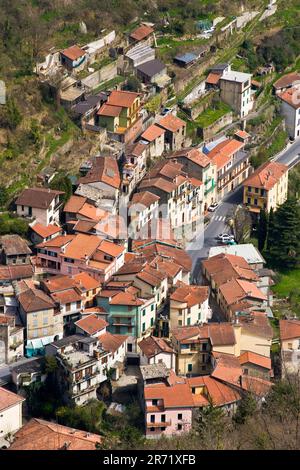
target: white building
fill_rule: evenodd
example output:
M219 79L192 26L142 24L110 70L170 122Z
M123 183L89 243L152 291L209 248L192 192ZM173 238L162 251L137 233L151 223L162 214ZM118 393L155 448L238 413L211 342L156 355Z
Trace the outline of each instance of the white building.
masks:
M11 440L11 436L19 430L22 426L22 403L26 399L1 387L0 388L0 448L8 448L10 444Z
M54 223L59 223L60 213L63 204L61 197L64 193L60 191L51 190L46 188L29 188L24 190L16 200L16 204L17 214L20 216L35 219L37 223L47 226Z
M220 96L222 101L223 101L232 107L235 112L242 118L248 115L251 110L253 106L253 99L251 95L251 74L234 71L230 69L224 72L220 79L220 88L221 92Z
M299 85L288 89L282 93L277 95L281 102L281 114L284 116L285 120L286 129L289 135L293 139L300 138L300 87Z
M209 297L209 288L205 286L188 285L181 282L176 285L174 292L170 296L170 330L183 326L195 325L198 323L207 323L211 317L212 313L208 303Z
M138 343L138 347L140 354L140 365L146 365L153 364L164 363L167 368L175 370L176 362L176 357L175 352L172 347L167 340L153 336L149 336Z

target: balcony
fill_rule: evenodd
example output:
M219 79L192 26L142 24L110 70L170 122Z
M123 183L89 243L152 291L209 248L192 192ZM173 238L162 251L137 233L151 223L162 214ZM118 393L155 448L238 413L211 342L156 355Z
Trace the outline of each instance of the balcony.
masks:
M171 421L166 421L164 422L157 422L151 423L153 422L147 422L146 425L147 428L152 428L152 427L154 428L167 427L171 425Z

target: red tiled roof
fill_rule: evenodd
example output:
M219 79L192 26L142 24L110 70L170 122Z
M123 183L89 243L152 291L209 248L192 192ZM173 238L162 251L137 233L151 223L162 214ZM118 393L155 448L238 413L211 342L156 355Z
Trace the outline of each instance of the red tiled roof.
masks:
M238 391L223 383L217 380L210 376L201 376L197 377L188 378L187 382L191 388L203 388L202 394L193 394L194 401L195 405L200 406L207 406L211 402L215 406L223 406L227 404L234 403L241 399L241 395Z
M75 325L84 331L91 335L92 335L100 331L108 326L108 323L103 319L99 317L95 314L91 314L86 316L75 322Z
M99 336L98 338L101 345L104 350L112 353L116 352L123 344L128 338L129 337L125 335L113 334L106 332Z
M186 326L177 328L172 330L172 334L179 342L183 342L188 343L196 337L196 341L202 339L210 339L213 346L230 345L234 345L236 342L233 327L231 323L209 323L204 325Z
M1 412L15 405L24 401L26 399L12 392L7 390L4 388L0 387L0 412Z
M239 356L239 361L241 365L248 364L246 363L251 363L270 370L271 368L271 359L265 356L249 351L245 351L244 353Z
M227 139L216 146L208 155L216 165L218 170L222 168L231 160L231 158L236 152L244 147L244 143L239 141L235 139Z
M278 94L278 96L281 100L285 102L291 106L296 109L300 109L300 89L299 85L288 89L282 93Z
M140 95L141 94L133 92L125 91L116 90L112 91L108 98L107 104L110 105L115 106L119 106L123 108L130 108L134 102Z
M166 158L169 158L176 159L180 157L185 158L196 164L202 168L206 168L207 166L211 164L211 159L206 155L196 148L188 148L184 149L178 150L168 157Z
M111 305L138 306L140 306L144 304L143 300L140 299L136 297L137 296L128 292L120 292L111 299L110 302Z
M95 182L101 182L111 186L116 189L119 189L121 182L121 180L117 161L115 157L105 156L96 158L95 162L92 168L87 175L78 179L77 184L87 184Z
M145 132L141 135L141 138L150 142L154 141L156 139L165 133L165 130L158 126L154 124L153 124L147 128Z
M148 208L153 204L158 201L159 201L160 197L155 194L148 191L143 191L134 194L130 203L130 206L137 204L140 204Z
M41 243L35 246L38 248L50 247L55 248L60 248L66 245L72 241L75 237L75 235L61 235L63 236L58 236L52 239Z
M210 72L206 79L206 83L213 85L217 85L222 75L223 74L219 73Z
M259 167L243 182L243 186L251 186L268 190L272 189L278 182L283 175L288 171L288 167L286 165L273 161L268 161Z
M300 78L300 73L296 72L292 72L288 74L287 74L280 78L273 84L274 88L279 89L286 88L293 85L295 81L296 82L299 82Z
M48 209L54 198L59 195L63 195L65 192L50 189L46 188L27 188L29 189L24 189L16 201L16 205L22 205L30 207L44 209Z
M73 278L77 284L79 288L83 288L87 291L88 290L97 289L100 285L99 281L95 279L87 273L86 272L82 272L73 276Z
M25 312L28 313L35 312L40 310L53 309L55 305L52 299L46 294L42 290L33 288L24 291L19 295L18 300L22 307Z
M33 418L22 427L14 436L14 441L8 450L96 450L96 444L101 442L102 437L98 435L60 425L56 423L46 421L41 419Z
M85 197L78 196L76 195L72 195L67 202L64 207L64 212L76 213L80 210L87 200Z
M153 336L149 336L149 337L142 339L138 344L139 347L143 353L143 354L149 358L153 357L158 354L163 353L167 353L171 354L175 352L174 351L168 341L162 338L158 338Z
M214 370L211 375L214 378L230 383L240 385L240 378L242 374L242 369L239 360L236 356L229 354L214 352L213 351L213 355L216 361L216 366Z
M47 226L37 223L33 226L31 226L31 230L38 234L38 235L44 239L57 233L62 232L62 228L58 226L54 225L51 225L51 224Z
M287 340L300 338L300 320L279 320L280 336L280 340L283 341Z
M149 385L145 386L144 390L144 394L145 400L152 400L154 399L163 400L163 405L165 409L180 408L192 408L195 406L192 394L189 385L186 383L175 383L171 386L161 383L162 384Z
M117 117L121 114L122 110L122 108L121 106L117 106L104 103L98 111L97 114L101 116L116 117Z
M0 280L17 280L21 279L30 278L33 276L34 272L33 267L30 263L26 265L6 265L0 265Z
M54 292L51 294L51 298L56 302L62 305L68 304L74 302L78 302L82 300L81 294L79 293L77 289L71 288L70 289L66 289L62 291Z
M140 41L146 38L155 31L149 26L142 24L133 31L129 36L137 41Z
M76 45L74 45L60 52L62 54L71 60L74 61L78 59L86 54L86 52L78 46Z
M169 131L173 132L177 132L181 128L186 126L186 122L170 113L165 116L159 121L158 125Z
M188 304L187 307L191 307L198 304L201 304L208 299L209 294L209 290L207 286L189 285L182 282L177 282L175 291L170 295L170 300Z

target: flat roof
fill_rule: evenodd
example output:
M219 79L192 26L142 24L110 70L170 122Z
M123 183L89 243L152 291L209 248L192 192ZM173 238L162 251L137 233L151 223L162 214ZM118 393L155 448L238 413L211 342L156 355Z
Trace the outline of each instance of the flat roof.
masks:
M237 82L242 83L248 80L251 80L252 75L247 73L240 72L231 70L232 71L224 72L220 80L225 80Z
M209 251L209 258L218 254L223 253L239 256L243 258L250 264L265 263L265 260L260 253L253 244L250 243L246 244L223 246L219 246L211 247Z

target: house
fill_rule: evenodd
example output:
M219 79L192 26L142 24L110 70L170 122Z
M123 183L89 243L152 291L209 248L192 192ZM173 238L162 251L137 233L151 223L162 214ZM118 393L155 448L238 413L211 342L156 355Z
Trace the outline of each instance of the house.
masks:
M221 100L227 104L232 107L236 114L242 118L248 115L251 110L253 106L253 99L251 93L251 79L252 75L247 73L239 72L231 70L223 73L219 81L220 91L220 96Z
M97 450L97 446L101 443L101 436L95 434L61 425L40 419L32 418L15 434L14 441L10 447L10 450L22 451L27 450L32 451L39 450L50 451L59 450L57 451L74 450L79 451L84 450L86 451Z
M9 364L15 361L24 355L24 328L16 323L16 319L15 316L11 316L0 314L0 343L1 347L0 351L0 363L4 363Z
M81 291L85 308L93 307L95 297L100 291L100 282L95 279L86 272L82 272L73 276L73 278Z
M142 298L150 298L154 297L157 309L165 303L167 297L168 285L168 279L167 274L159 270L155 262L149 263L142 259L137 258L126 263L118 270L113 279L118 281L121 280L133 280L133 286L138 290L139 294Z
M56 310L56 306L52 298L40 289L34 287L30 287L26 285L18 296L19 307L19 311L25 330L25 349L27 358L40 354L44 352L45 345L50 343L55 340L63 337L63 320L60 312Z
M248 144L251 138L251 136L250 134L243 130L239 130L234 133L234 138L239 141L244 143L245 145Z
M298 85L294 87L289 88L285 91L276 95L281 100L281 114L284 116L286 128L291 139L295 139L300 137L300 85L300 74L299 76Z
M75 323L76 329L76 334L88 335L89 336L97 337L106 332L106 328L108 324L105 320L99 317L95 314L89 314L91 315L86 315Z
M37 245L37 256L38 264L47 272L55 274L76 275L85 271L98 281L103 282L113 275L124 263L124 258L125 248L95 235L78 234L76 235L66 235L62 237L57 237L53 240Z
M168 158L183 164L183 170L190 175L192 175L203 183L203 211L205 213L210 205L217 200L217 168L212 159L211 159L197 148L185 148L172 153Z
M181 149L184 145L185 140L186 136L186 122L170 113L168 113L156 123L157 125L165 130L165 149L168 151L173 151Z
M267 161L255 170L243 183L243 202L252 214L257 216L262 208L268 212L269 212L272 206L275 211L278 205L282 204L286 201L288 192L288 168L286 165L273 161Z
M98 111L97 114L96 124L106 129L108 133L117 138L115 139L126 143L135 139L137 135L141 132L142 126L142 121L140 117L140 94L134 92L114 90L112 91L107 100Z
M156 438L162 435L169 436L178 435L191 430L192 424L192 411L194 404L191 392L183 377L178 377L172 370L168 370L164 363L140 366L140 378L138 382L138 391L142 410L145 416L145 433L147 438Z
M188 68L195 64L195 63L197 60L198 59L197 54L193 53L184 53L186 54L178 55L174 58L174 63L179 66L181 67Z
M209 323L191 326L179 327L171 331L171 336L172 344L176 352L177 361L176 364L176 374L183 375L193 376L210 374L212 370L212 360L211 355L212 351L234 354L236 347L236 340L233 326L229 323Z
M260 358L263 357L270 359L270 352L272 341L273 331L265 312L253 310L246 312L242 312L236 316L236 321L232 323L227 322L219 323L212 322L201 325L179 327L171 331L171 340L177 356L176 369L176 374L183 375L196 376L211 373L215 365L213 355L220 354L235 356L238 367L242 370L242 366L246 369L245 373L252 377L258 377L260 372L271 375L271 369L270 362ZM252 353L256 355L250 358L243 355L245 353ZM252 359L253 365L248 367L245 364ZM243 364L238 361L242 355L241 360ZM256 363L260 360L259 364Z
M62 80L59 85L58 92L58 96L60 104L68 110L70 111L72 107L84 100L85 90L83 87L81 82L70 76L68 76Z
M47 375L44 370L43 365L43 359L40 355L40 357L27 358L26 361L18 362L10 366L12 382L14 388L17 393L24 393L24 388L36 382L45 382Z
M177 278L177 280L181 280L188 284L190 279L190 274L192 266L192 262L190 256L180 247L176 243L173 245L167 243L161 242L157 239L153 239L149 241L144 245L143 244L136 248L137 253L139 253L144 256L146 260L150 263L157 260L164 263L160 266L162 266L167 274L170 268L169 264L174 264L176 269L173 273L179 272L180 277ZM158 267L160 265L158 262ZM176 281L176 278L173 280Z
M188 285L182 282L178 282L170 296L170 312L169 316L170 320L170 329L176 328L179 326L194 325L198 323L206 323L211 318L212 313L208 303L209 295L209 288L205 286Z
M279 323L280 345L281 349L281 373L283 377L290 374L299 374L300 358L300 321L296 319L285 320L280 320Z
M152 124L145 130L141 136L142 141L146 141L149 146L150 157L159 157L163 154L165 146L165 130L155 124Z
M244 143L235 139L225 139L214 147L207 155L217 167L217 182L218 198L223 198L228 192L232 191L250 175L252 169L250 161L250 155L244 151Z
M43 188L29 188L22 191L22 192L15 202L17 213L20 216L27 217L35 219L37 223L47 226L56 222L59 226L60 212L63 204L61 198L64 192Z
M168 369L175 369L176 359L174 350L171 345L169 341L163 338L158 338L154 336L148 336L147 338L143 338L138 344L138 348L140 351L140 364L143 365L151 364L164 363Z
M31 240L34 245L45 242L54 238L59 235L63 235L63 231L62 227L58 226L59 225L50 224L47 226L43 225L39 223L36 223L30 226L30 238Z
M210 258L220 254L221 253L232 255L239 257L244 258L248 264L253 270L258 271L264 268L266 261L258 250L254 245L250 243L245 244L218 246L212 247L210 248L208 258Z
M107 289L103 289L98 297L98 305L102 306L108 313L107 320L109 323L109 331L114 334L118 334L130 336L134 338L140 338L151 333L154 328L156 316L156 299L153 297L143 298L138 295L138 289L131 287L124 291L120 290Z
M60 56L61 64L70 71L74 71L74 70L78 71L85 67L86 65L86 52L78 46L74 45L60 52Z
M274 90L276 95L280 93L282 93L291 88L299 84L300 78L300 73L298 72L291 72L279 78L273 85Z
M129 38L129 44L134 44L138 43L142 41L148 43L146 44L151 45L153 42L154 30L151 26L144 24L142 24L139 26L130 33Z
M150 61L155 60L155 49L151 47L145 42L141 42L128 50L124 55L125 63L125 71L129 70L134 71L137 67L146 62ZM126 64L128 67L127 69Z
M26 399L2 387L0 387L0 445L2 449L9 447L14 434L22 427L22 404Z
M136 68L136 73L137 77L141 82L146 84L155 83L162 77L167 76L167 68L165 64L158 59L154 59L139 65ZM171 82L171 77L170 80Z
M171 223L171 227L178 230L177 238L183 237L183 232L190 227L195 231L195 226L202 213L203 189L203 185L201 181L194 177L189 177L189 175L183 171L183 165L178 162L170 160L163 160L153 167L143 179L138 188L138 191L146 191L151 192L160 197L160 211L162 219L169 219Z
M244 353L239 356L239 361L243 371L243 374L248 375L250 371L251 376L259 377L263 379L269 380L273 376L271 362L271 358L255 353L249 351L245 351Z
M30 265L30 256L32 252L28 246L27 242L18 235L14 234L10 235L4 235L0 237L0 258L1 264L11 267L21 267L21 265Z
M85 176L80 177L77 181L77 188L74 195L86 198L84 202L81 198L83 204L79 207L80 203L79 199L71 198L69 204L67 203L65 207L65 212L72 214L78 212L85 202L93 203L97 208L102 209L115 214L118 200L121 181L118 165L116 158L112 156L99 156L93 159L92 167Z
M128 202L129 197L135 189L137 185L145 175L147 167L147 159L150 155L150 145L145 139L136 143L130 144L126 146L123 158L122 173L122 181L121 185L122 191L122 196L123 202Z
M100 346L98 338L92 336L78 335L72 335L64 338L47 345L46 350L47 355L56 357L58 364L58 369L56 379L57 383L57 387L61 394L63 401L67 404L71 404L82 405L91 399L96 398L96 391L100 384L107 379L105 370L108 352L103 350Z
M56 306L59 310L63 319L64 332L66 333L73 329L74 322L80 317L80 313L84 308L84 302L82 292L76 281L68 276L62 275L56 275L46 279L41 282L41 287L55 303Z
M129 208L130 226L129 225L130 232L130 236L135 239L140 238L139 233L142 233L143 227L145 227L148 223L150 221L157 217L158 213L159 204L160 198L159 196L148 191L142 191L134 194L130 202Z

